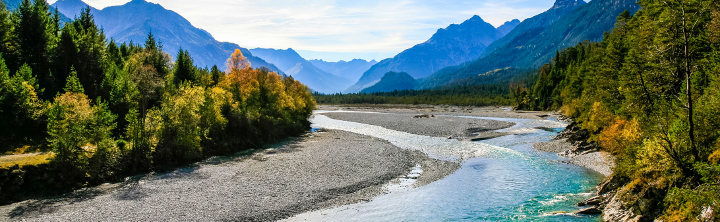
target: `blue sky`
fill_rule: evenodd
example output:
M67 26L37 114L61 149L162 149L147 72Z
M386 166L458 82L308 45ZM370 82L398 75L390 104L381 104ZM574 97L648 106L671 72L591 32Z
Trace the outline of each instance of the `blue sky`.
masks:
M381 60L395 55L403 50L427 40L437 29L446 27L450 24L460 23L476 14L495 26L516 18L522 20L533 16L546 10L552 6L555 0L369 0L196 0L147 0L159 4L184 16L194 25L210 32L217 40L233 42L247 48L292 48L308 59L322 59L333 61L356 58ZM88 4L100 9L108 6L122 4L130 0L85 0Z

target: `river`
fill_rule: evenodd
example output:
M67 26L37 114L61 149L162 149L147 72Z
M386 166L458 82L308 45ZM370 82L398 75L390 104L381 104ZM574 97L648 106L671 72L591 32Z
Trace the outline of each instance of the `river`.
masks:
M454 173L442 179L422 187L395 190L366 202L302 214L288 220L293 221L317 220L326 221L507 221L512 220L535 221L599 221L600 217L578 215L570 212L578 210L577 203L593 195L595 187L602 179L602 175L584 168L566 163L563 158L553 153L538 151L532 147L534 143L549 141L566 127L565 123L549 117L544 120L463 116L450 116L456 118L475 118L504 121L515 123L513 127L500 130L512 134L479 142L462 141L445 138L416 135L392 130L376 126L332 119L322 115L325 111L319 111L313 120L313 127L348 131L371 136L386 140L401 148L420 150L435 158L462 162L462 167ZM413 171L422 172L421 168Z

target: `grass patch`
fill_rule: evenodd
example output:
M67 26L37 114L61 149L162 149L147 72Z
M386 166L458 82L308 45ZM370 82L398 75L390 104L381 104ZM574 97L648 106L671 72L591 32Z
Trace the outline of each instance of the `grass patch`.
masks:
M54 153L50 152L44 153L37 153L21 154L0 156L0 169L7 169L16 165L20 167L37 165L48 164L55 155Z

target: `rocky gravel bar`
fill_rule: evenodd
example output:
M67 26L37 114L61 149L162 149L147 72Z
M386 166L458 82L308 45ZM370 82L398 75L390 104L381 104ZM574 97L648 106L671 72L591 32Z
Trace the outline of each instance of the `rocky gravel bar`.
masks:
M421 165L425 172L418 179L418 187L444 177L459 168L459 164L431 159L419 152L400 149L382 140L347 132L330 130L310 134L274 148L242 156L213 158L193 166L166 173L156 173L138 177L116 184L109 184L77 191L67 195L53 199L26 201L0 207L0 220L7 221L229 221L270 221L282 219L304 212L366 201L385 192L383 186L389 182L410 172L413 167Z

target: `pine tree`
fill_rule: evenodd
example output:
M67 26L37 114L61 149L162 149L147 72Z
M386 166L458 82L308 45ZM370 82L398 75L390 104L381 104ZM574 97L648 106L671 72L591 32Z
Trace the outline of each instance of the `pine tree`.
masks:
M211 74L213 82L213 84L217 84L221 81L223 76L224 76L224 73L218 69L217 65L214 65L211 69Z
M178 53L177 58L175 64L174 81L175 85L179 85L183 82L188 81L197 83L199 79L197 72L194 65L193 66L193 61L190 55L187 51L180 49Z
M50 16L48 4L42 0L31 3L30 0L23 0L17 12L18 13L15 26L17 41L20 47L19 48L22 63L28 64L39 78L40 85L45 88L49 88L49 92L44 94L43 98L50 98L55 90L53 89L54 81L49 69L49 63L50 59L48 53L52 51L52 36L54 24L50 24L54 21Z
M105 52L106 43L104 34L98 28L94 22L94 18L90 11L89 7L83 9L79 18L73 24L76 33L73 39L77 47L77 55L73 64L77 70L79 79L85 88L89 98L94 99L99 96L108 97L107 93L100 92L100 86L104 79L103 59Z
M152 33L149 33L145 43L145 47L144 51L150 54L146 57L144 62L151 65L157 72L163 78L169 74L169 70L167 66L168 62L164 52L161 44L157 43Z
M72 68L71 67L71 72L68 76L67 78L65 87L62 89L66 92L83 93L84 93L84 90L77 76L77 72Z
M17 60L17 47L16 43L13 38L14 25L13 22L13 16L11 12L7 10L4 2L0 2L0 53L2 53L2 57L5 58L5 63L14 70L18 69Z

